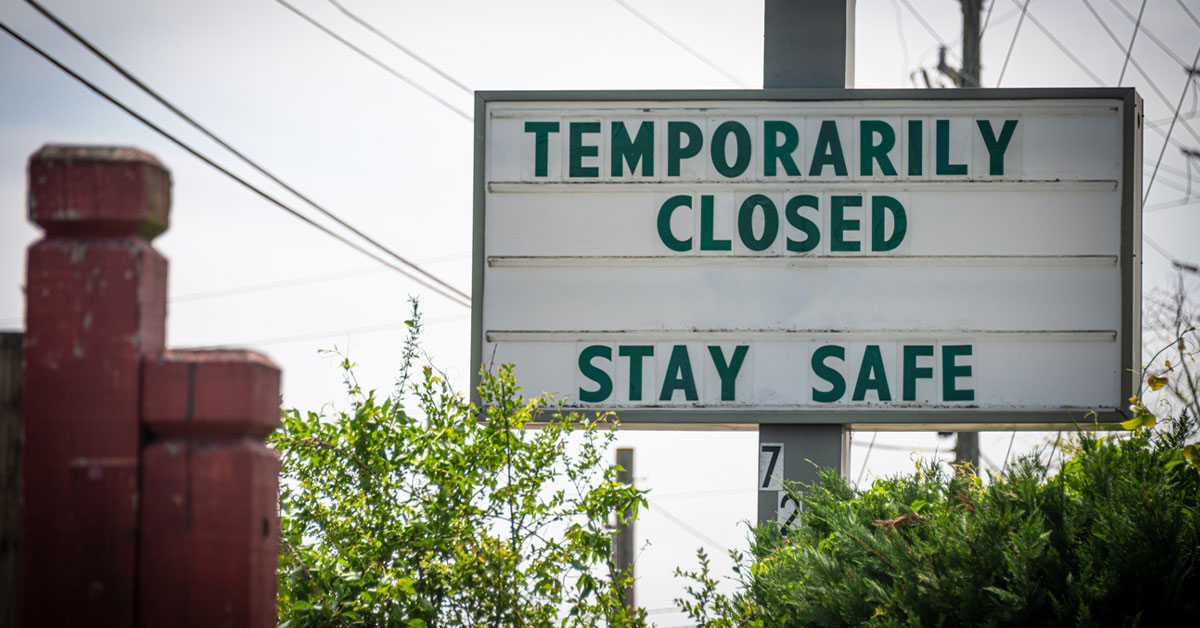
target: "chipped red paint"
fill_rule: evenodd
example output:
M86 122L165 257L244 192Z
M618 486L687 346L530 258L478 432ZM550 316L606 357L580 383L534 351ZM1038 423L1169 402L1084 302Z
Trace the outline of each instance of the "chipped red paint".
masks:
M268 358L248 351L164 351L167 262L148 242L168 227L170 175L154 157L134 149L45 146L30 159L29 215L46 233L28 252L24 395L23 506L21 516L22 626L223 626L265 628L275 624L275 558L278 541L276 503L278 461L260 440L279 420L279 370Z

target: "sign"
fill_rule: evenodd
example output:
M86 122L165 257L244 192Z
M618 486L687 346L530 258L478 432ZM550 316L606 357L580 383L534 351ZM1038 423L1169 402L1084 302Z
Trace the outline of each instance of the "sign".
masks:
M526 392L554 392L574 409L617 411L623 423L830 423L918 425L1042 425L1122 420L1140 360L1140 102L1131 89L1031 90L793 90L698 92L479 93L477 104L473 364L512 362Z

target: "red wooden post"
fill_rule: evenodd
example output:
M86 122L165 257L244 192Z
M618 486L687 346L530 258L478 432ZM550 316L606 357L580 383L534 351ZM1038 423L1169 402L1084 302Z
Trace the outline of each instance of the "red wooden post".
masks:
M158 359L144 364L143 420L157 438L143 452L143 489L139 618L142 626L194 627L227 626L266 628L276 625L276 567L278 544L277 494L279 465L275 453L264 446L261 439L279 423L280 372L266 357L247 351L168 351Z
M148 242L168 226L169 173L151 156L133 149L45 146L30 159L29 217L46 231L45 238L29 248L24 391L25 454L23 458L22 565L22 626L221 626L263 628L275 625L278 461L261 440L279 420L279 371L265 356L243 351L164 351L166 261Z
M167 228L170 175L154 157L133 149L47 146L35 153L29 163L29 218L45 230L45 237L30 247L27 260L25 362L23 408L24 424L21 605L24 626L128 627L134 624L140 433L140 377L142 357L159 353L164 345L167 261L150 246L149 240Z

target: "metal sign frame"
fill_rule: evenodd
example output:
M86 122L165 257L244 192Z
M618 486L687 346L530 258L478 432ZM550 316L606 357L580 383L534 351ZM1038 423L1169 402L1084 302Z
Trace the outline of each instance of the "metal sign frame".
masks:
M1121 281L1120 367L1125 376L1119 377L1121 401L1137 393L1141 377L1141 257L1142 101L1133 88L1049 88L985 89L976 88L947 90L893 89L818 89L611 91L476 91L475 114L471 382L473 400L478 403L479 368L486 361L483 351L483 322L485 215L488 102L642 102L685 103L689 101L785 101L810 102L860 100L979 101L983 102L1091 99L1108 99L1122 103L1122 150L1119 266ZM1102 426L1129 419L1129 412L1123 404L1117 407L1032 411L991 410L962 406L931 408L796 409L663 407L655 408L624 408L616 410L625 428L646 429L756 429L758 424L847 424L854 429L889 430L928 429L952 430L975 429L999 430Z

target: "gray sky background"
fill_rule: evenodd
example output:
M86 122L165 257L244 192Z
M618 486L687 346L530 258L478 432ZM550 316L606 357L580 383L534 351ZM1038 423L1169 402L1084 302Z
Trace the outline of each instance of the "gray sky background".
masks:
M419 297L426 324L425 349L464 388L469 376L470 313L279 211L148 130L7 36L0 36L0 329L22 328L24 250L39 234L24 218L26 160L46 142L134 145L154 154L173 171L172 228L155 242L171 261L168 341L173 347L241 344L264 351L283 367L285 405L313 409L342 399L338 360L317 352L337 346L358 363L364 386L389 389L398 363L409 294ZM44 0L49 9L217 134L350 222L465 291L470 289L473 126L447 108L356 55L273 0L212 0L205 2ZM395 1L343 0L344 5L474 90L761 88L763 9L761 1L628 0L628 4L737 78L739 85L701 61L613 0ZM682 586L670 574L675 566L694 567L694 548L704 546L724 569L723 548L745 547L746 520L755 516L756 433L626 432L619 443L636 448L636 481L651 490L651 508L639 522L638 601L651 610L668 608ZM996 0L983 41L983 84L995 87L1011 44L1003 87L1116 85L1126 55L1079 0L1033 0L1023 21L1016 0ZM938 39L950 44L957 63L961 18L956 0L859 0L857 11L856 87L913 88L912 71L936 65ZM1132 59L1124 79L1144 96L1147 121L1169 120L1188 78L1175 56L1191 64L1200 46L1200 25L1174 0L1147 0ZM299 208L298 201L241 164L129 85L22 2L5 0L1 20L186 141ZM1176 259L1200 262L1200 203L1166 206L1185 199L1189 172L1200 168L1170 144L1146 207L1144 233ZM326 0L294 0L295 5L463 111L472 112L473 98L351 21ZM931 433L883 433L871 455L865 478L912 469L912 452L953 448ZM1142 1L1089 0L1125 47ZM1149 244L1143 246L1145 289L1168 288L1177 276L1164 256ZM984 433L984 457L1001 464L1012 433ZM1148 127L1144 137L1146 183L1163 144L1162 136ZM1183 118L1200 131L1195 81L1182 102ZM851 478L858 478L871 433L854 437ZM1045 443L1046 434L1019 433L1012 442L1014 455ZM1170 137L1187 147L1200 148L1197 132L1178 124ZM652 614L663 627L685 623L677 613ZM1060 40L1078 64L1051 41L1042 28ZM1200 18L1200 0L1182 2Z

